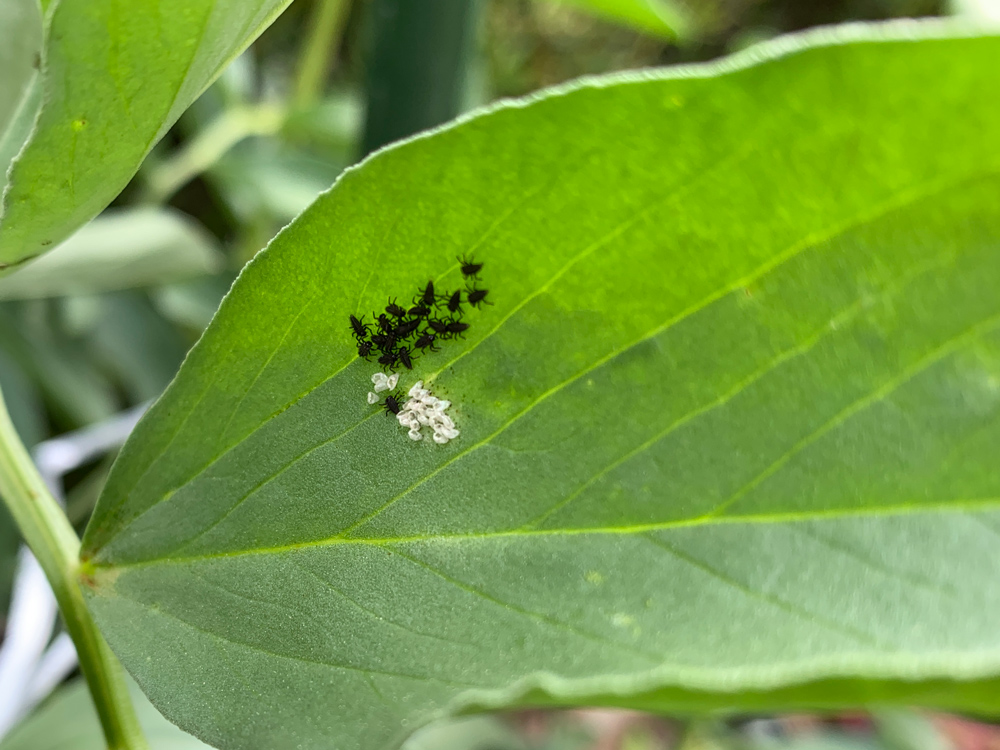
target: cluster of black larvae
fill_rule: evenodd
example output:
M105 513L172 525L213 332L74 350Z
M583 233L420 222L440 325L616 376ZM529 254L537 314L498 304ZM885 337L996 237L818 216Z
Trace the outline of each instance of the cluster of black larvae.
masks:
M485 300L489 290L476 288L475 284L483 265L470 259L458 258L467 288L451 292L437 292L431 280L414 298L409 309L399 305L395 299L390 299L384 313L373 313L373 323L366 324L363 317L350 316L350 325L357 342L359 356L366 358L375 357L385 371L393 372L402 366L410 370L419 354L426 351L438 351L437 343L463 336L470 325L462 320L464 313L463 305L478 307L483 304L493 304Z

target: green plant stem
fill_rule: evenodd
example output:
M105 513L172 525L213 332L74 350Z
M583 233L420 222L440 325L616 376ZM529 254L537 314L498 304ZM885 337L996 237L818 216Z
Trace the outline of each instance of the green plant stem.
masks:
M476 37L483 4L478 0L427 0L417 3L405 0L373 0L366 6L373 37L366 61L366 119L362 136L362 156L386 144L453 119L462 110L467 88L467 79L476 51Z
M320 96L329 69L331 57L337 48L344 26L350 6L348 0L317 0L310 20L308 36L302 49L297 70L293 103L298 109L312 105Z
M231 148L245 138L252 136L271 135L279 131L285 122L285 108L274 104L266 103L252 106L239 106L227 110L200 132L183 148L175 155L154 167L148 174L145 198L147 202L158 203L165 201L191 179L210 168Z
M98 630L86 606L78 579L79 567L78 558L80 542L66 516L45 485L30 456L14 429L0 391L0 492L20 531L45 573L52 587L67 629L75 645L80 665L92 695L110 750L143 750L148 748L129 696L122 669Z

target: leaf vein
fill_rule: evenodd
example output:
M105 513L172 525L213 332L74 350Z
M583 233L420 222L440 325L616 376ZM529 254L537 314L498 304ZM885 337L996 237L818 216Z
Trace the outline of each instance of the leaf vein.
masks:
M439 641L451 645L461 645L479 648L478 644L454 640L421 631L398 623L373 610L369 609L322 577L293 559L288 560L293 566L307 574L348 602L360 611L368 615L374 620L385 623L410 634Z
M414 489L432 478L456 461L485 445L540 403L582 377L598 369L633 347L660 334L735 290L754 283L790 260L863 224L874 220L898 208L945 191L996 171L988 170L983 173L956 180L938 180L920 185L878 205L868 213L837 224L825 230L811 233L754 270L749 274L710 294L666 320L663 324L608 354L545 392L484 439L457 453L433 471L381 506L343 530L341 536L348 534L371 520ZM370 414L340 433L303 452L253 488L250 495L281 474L299 460L318 448L333 442L370 418ZM461 354L442 369L446 369L490 337L510 318L509 314L472 347ZM294 405L348 366L354 359L292 401L289 405ZM281 411L275 413L225 452L228 453L261 429ZM249 497L249 493L236 501L236 505L208 529L213 528ZM221 458L224 453L211 461L184 484L189 483ZM565 267L535 294L541 293L569 267ZM180 430L194 412L193 407L171 440L175 439ZM147 512L165 499L166 495L143 512ZM630 222L638 220L635 215ZM130 519L129 525L137 519ZM590 251L588 246L583 253Z
M908 194L906 200L897 199L881 205L869 215L858 220L843 223L825 232L815 233L781 253L746 276L704 298L666 321L661 325L599 359L568 378L551 387L485 438L460 451L398 495L394 497L341 532L346 535L371 521L413 490L431 479L449 466L490 442L539 404L574 382L602 367L633 347L657 336L731 292L752 284L802 253L815 248L822 242L827 242L865 222L870 221L916 199L913 195ZM947 184L937 189L943 190L954 186Z
M344 544L372 544L379 545L417 543L457 543L506 539L517 540L552 537L626 535L685 528L707 529L716 526L802 523L877 518L893 518L906 515L929 515L943 512L968 514L990 512L1000 507L1000 496L969 499L941 500L936 503L923 502L875 508L841 508L804 512L777 512L765 515L753 514L734 516L695 517L620 526L588 527L572 527L532 530L521 529L454 534L433 534L375 538L346 538L339 536L274 546L233 550L183 557L163 558L111 564L96 562L92 563L94 568L124 570L167 564L185 564L261 554L280 554L292 551Z
M648 534L640 535L655 546L669 553L678 559L706 573L729 587L738 591L750 598L756 599L777 608L843 636L847 636L858 642L892 651L896 649L890 645L882 642L865 632L828 619L773 594L758 590L744 584L703 561L677 549L663 540Z
M569 505L587 489L617 468L648 449L688 423L724 405L736 397L752 384L762 379L785 363L809 351L835 330L839 331L869 304L869 298L861 295L855 302L840 311L812 335L780 354L739 382L735 386L712 401L688 412L636 447L594 474L569 495L538 516L529 521L522 529L537 527L552 515ZM940 261L920 265L884 289L877 299L884 300L901 291L908 282L932 269L940 266Z
M550 627L570 633L576 637L598 643L604 646L609 646L653 662L654 664L662 662L662 657L627 644L615 641L577 628L553 617L529 610L490 595L483 591L453 577L448 575L419 559L406 554L394 547L393 552L461 590L509 611L538 621Z
M719 515L730 509L741 499L788 463L793 457L831 431L841 426L853 417L885 399L900 387L921 373L958 351L968 340L972 340L1000 325L1000 313L971 326L961 333L947 340L901 373L870 393L855 401L805 437L797 442L763 471L752 479L706 515L710 516Z
M938 594L942 594L954 599L959 593L957 589L931 580L925 577L891 567L864 554L849 545L841 543L816 532L805 525L796 525L793 529L802 535L811 539L829 549L851 558L866 566L911 585Z
M481 685L460 682L443 678L426 675L417 675L382 669L376 669L336 662L326 661L272 651L261 646L225 635L195 624L174 613L161 608L154 610L147 608L150 613L174 620L194 631L206 635L223 643L227 643L275 658L363 674L375 674L424 682L435 682L459 688L481 688Z

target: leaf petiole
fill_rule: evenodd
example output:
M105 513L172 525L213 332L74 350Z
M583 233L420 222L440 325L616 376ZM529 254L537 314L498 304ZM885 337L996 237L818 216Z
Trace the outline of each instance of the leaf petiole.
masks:
M127 690L122 669L98 630L87 608L78 582L80 542L67 517L45 485L30 456L14 429L0 390L0 492L20 531L48 578L67 629L75 645L81 667L96 707L109 750L146 750L148 746L141 730Z

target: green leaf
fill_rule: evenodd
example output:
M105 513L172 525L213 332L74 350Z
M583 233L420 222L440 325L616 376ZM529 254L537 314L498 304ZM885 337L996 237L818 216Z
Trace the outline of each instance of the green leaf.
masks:
M46 304L33 300L30 309L20 309L21 315L14 316L0 308L0 349L6 352L31 378L44 394L49 411L63 427L80 427L107 419L119 410L118 399L111 384L104 375L97 370L80 343L67 336L63 329L47 318L48 311L38 306Z
M0 66L4 71L4 75L0 80L0 134L5 132L19 107L24 95L36 73L37 56L41 51L42 27L40 10L37 0L7 0L0 8Z
M37 388L16 360L12 357L0 345L0 389L5 395L13 425L23 443L30 448L45 438L47 430L45 422L45 411Z
M691 23L684 8L675 0L555 0L558 2L578 7L652 35L673 39L687 36L691 31Z
M0 79L0 194L5 189L8 166L28 137L40 100L40 87L37 82L42 40L42 18L38 0L5 0L0 6L0 70L4 71Z
M125 289L180 280L215 272L222 266L222 258L213 239L190 219L173 210L154 208L139 208L110 212L92 221L51 252L22 267L16 275L0 278L0 299L27 299Z
M15 360L0 345L0 389L3 393L15 428L23 443L28 446L33 446L44 438L46 429L44 411L37 389ZM0 616L8 610L13 581L17 566L17 556L22 540L16 524L4 505L0 510Z
M79 679L62 688L41 708L16 727L9 736L0 741L0 750L104 750L107 746L93 703L84 681ZM151 750L208 750L208 746L182 731L163 718L132 682L130 688L138 717Z
M493 717L464 717L440 723L424 728L405 743L403 750L472 750L478 748L493 750L527 750L526 744L517 734ZM548 743L545 750L552 750Z
M152 295L154 304L161 315L175 323L200 332L209 324L224 296L234 281L234 277L226 273L217 276L203 277L192 281L168 285L155 290Z
M130 403L139 403L159 396L176 373L190 343L168 322L159 315L152 304L140 294L134 292L105 295L98 300L98 310L88 337L96 358L102 361L106 369L116 374L129 398Z
M320 192L326 190L350 161L345 154L343 159L331 158L283 144L274 139L261 139L241 144L223 157L212 169L209 176L236 214L249 222L261 216L275 216L285 224L306 208Z
M889 750L950 750L954 746L937 728L933 720L929 717L908 709L882 709L874 712L872 718L878 735Z
M107 206L135 173L144 157L190 104L241 51L284 9L291 0L176 0L166 13L156 0L139 0L123 6L113 0L62 0L48 12L43 86L45 103L31 139L13 166L3 203L0 231L0 269L36 256L61 241Z
M1000 525L1000 294L1000 75L1000 37L947 36L950 26L908 23L842 28L776 41L718 64L599 79L484 113L381 152L348 172L245 269L204 336L123 450L85 536L82 555L90 605L110 643L154 703L179 725L219 747L386 748L426 721L455 711L516 705L612 704L660 711L904 703L998 712ZM461 436L445 446L415 442L364 398L377 365L356 358L347 318L411 296L430 277L441 291L463 283L454 257L467 252L480 261L493 306L468 313L469 335L419 359L401 385L421 379L451 405Z

